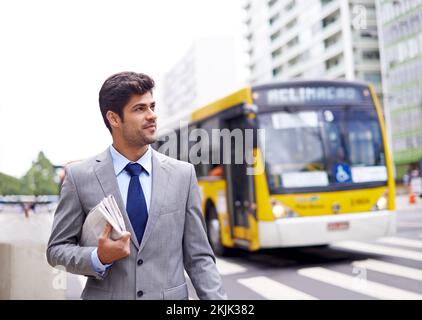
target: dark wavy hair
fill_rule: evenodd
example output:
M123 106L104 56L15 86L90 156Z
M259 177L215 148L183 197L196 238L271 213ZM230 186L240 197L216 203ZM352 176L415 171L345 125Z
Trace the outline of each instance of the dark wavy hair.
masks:
M126 105L133 95L142 95L148 92L152 93L155 83L153 79L147 75L142 73L128 72L120 72L109 77L102 86L99 93L99 103L102 116L105 124L111 133L111 127L106 116L106 114L109 110L117 113L123 122L123 107Z

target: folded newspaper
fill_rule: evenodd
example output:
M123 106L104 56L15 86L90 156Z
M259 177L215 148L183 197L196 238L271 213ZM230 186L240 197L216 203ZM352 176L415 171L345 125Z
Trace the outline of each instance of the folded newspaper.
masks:
M103 231L107 221L112 226L111 239L116 240L120 238L126 229L123 217L113 195L104 198L101 202L90 211L83 225L82 234L80 241L80 246L97 246L99 237Z

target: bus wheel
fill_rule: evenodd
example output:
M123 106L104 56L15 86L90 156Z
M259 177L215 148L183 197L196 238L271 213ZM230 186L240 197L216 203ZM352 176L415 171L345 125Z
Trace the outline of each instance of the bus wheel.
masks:
M209 241L210 244L215 254L219 256L225 256L229 254L229 249L223 246L221 240L221 234L220 225L217 214L216 210L214 207L210 207L209 210L207 217L207 233Z

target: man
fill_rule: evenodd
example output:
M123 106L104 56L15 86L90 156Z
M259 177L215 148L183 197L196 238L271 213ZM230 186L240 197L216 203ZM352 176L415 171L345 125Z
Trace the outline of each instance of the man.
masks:
M102 86L99 96L100 109L105 123L111 133L113 144L97 157L67 166L60 199L55 215L51 236L48 244L47 259L51 266L64 266L68 272L89 276L82 295L82 299L188 299L188 293L184 272L185 268L200 299L225 299L226 295L215 264L215 258L208 242L201 212L199 190L193 165L164 156L148 146L156 140L156 123L155 104L152 93L154 81L144 73L122 72L109 77ZM115 242L110 238L111 226L106 225L98 241L98 247L82 247L78 244L83 224L89 211L105 197L113 194L124 217L127 232Z

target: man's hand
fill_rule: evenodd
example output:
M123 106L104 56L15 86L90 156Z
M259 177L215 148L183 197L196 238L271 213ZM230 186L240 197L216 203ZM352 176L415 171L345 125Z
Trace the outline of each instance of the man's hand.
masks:
M97 252L99 260L104 264L108 264L112 263L117 260L127 257L130 253L130 238L131 236L129 232L124 232L123 236L119 239L114 241L110 237L112 229L111 225L107 223L102 233L99 238Z

